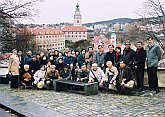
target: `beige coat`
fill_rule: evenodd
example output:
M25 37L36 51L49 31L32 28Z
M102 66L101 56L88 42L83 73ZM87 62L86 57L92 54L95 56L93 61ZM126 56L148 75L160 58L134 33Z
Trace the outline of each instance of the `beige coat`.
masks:
M17 55L12 54L9 58L9 64L8 69L12 74L13 75L19 75L19 60L17 56Z

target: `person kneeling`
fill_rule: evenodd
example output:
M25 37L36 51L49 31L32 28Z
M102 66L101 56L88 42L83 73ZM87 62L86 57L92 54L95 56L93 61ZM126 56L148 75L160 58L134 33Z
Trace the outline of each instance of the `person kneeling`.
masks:
M123 93L126 94L131 94L131 90L132 90L134 86L134 82L132 76L132 71L130 67L126 66L125 62L123 61L121 61L120 64L119 73L117 83L117 87L118 91Z
M98 67L97 63L93 63L92 65L92 69L90 71L89 75L89 79L88 83L98 82L99 84L99 89L101 90L102 89L106 91L108 90L108 87L105 86L105 81L106 81L104 77L105 77L103 70L99 67Z

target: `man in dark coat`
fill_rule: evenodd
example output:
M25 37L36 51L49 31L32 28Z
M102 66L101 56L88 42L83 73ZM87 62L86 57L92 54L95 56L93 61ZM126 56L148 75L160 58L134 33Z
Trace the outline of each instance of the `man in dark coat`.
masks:
M66 63L64 64L67 64L69 67L72 62L74 67L75 66L77 62L77 59L75 57L71 56L71 51L68 51L68 53L66 57L65 58Z
M23 69L24 67L25 62L24 58L22 54L22 51L19 51L18 53L19 63L20 69Z
M124 48L122 59L125 63L125 64L131 68L133 71L133 65L135 54L134 50L130 48L131 45L129 41L126 41L125 46L125 50Z
M109 48L109 52L107 52L104 59L105 59L105 64L104 62L105 69L107 67L106 64L107 61L111 61L114 66L115 60L115 53L114 46L113 45L109 45L108 48Z
M137 42L137 49L135 55L135 62L134 60L136 74L137 80L137 87L139 91L142 91L143 89L144 73L145 65L146 56L146 52L142 46L142 42L138 41L140 42Z
M33 55L32 59L30 61L29 60L27 64L29 65L29 68L33 75L38 69L39 71L39 66L40 66L39 62L36 58L36 55Z
M116 85L117 89L119 92L128 93L129 95L130 91L130 88L126 87L126 86L129 81L133 81L132 71L130 67L128 67L124 61L120 61L119 73L117 78L116 79Z

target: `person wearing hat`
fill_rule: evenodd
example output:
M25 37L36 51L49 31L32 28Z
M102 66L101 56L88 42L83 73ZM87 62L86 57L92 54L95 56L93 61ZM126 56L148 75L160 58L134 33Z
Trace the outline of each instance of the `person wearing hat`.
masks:
M119 74L116 80L116 85L117 89L119 92L128 93L129 94L131 90L134 86L134 84L132 76L132 71L130 67L126 65L126 62L124 61L120 61Z
M32 56L32 52L30 50L26 53L28 54L25 56L25 64L27 64L27 62L31 60Z
M56 71L56 66L54 65L50 65L50 69L46 72L45 79L46 88L49 89L53 89L53 80L57 79L61 79L59 73L57 69Z
M71 71L68 67L68 65L64 65L64 67L62 71L60 73L60 77L63 79L70 80L71 78L71 74L72 76Z
M19 69L19 59L17 55L17 50L15 49L12 50L12 54L9 58L9 60L8 71L12 74L11 83L11 88L18 88L18 83Z
M111 87L109 86L115 85L116 85L116 78L118 75L118 71L116 67L114 66L113 65L111 61L107 61L106 63L107 67L105 71L105 77L107 80L107 84L110 90ZM117 88L113 89L111 90L117 90L115 89ZM115 87L116 86L114 86L114 87Z

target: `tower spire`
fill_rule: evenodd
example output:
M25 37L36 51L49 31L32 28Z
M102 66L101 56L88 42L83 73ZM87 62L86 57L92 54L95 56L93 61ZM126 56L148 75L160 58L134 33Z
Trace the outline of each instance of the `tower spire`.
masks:
M77 26L81 26L82 24L82 16L81 15L79 5L77 1L77 3L74 17L74 25Z

